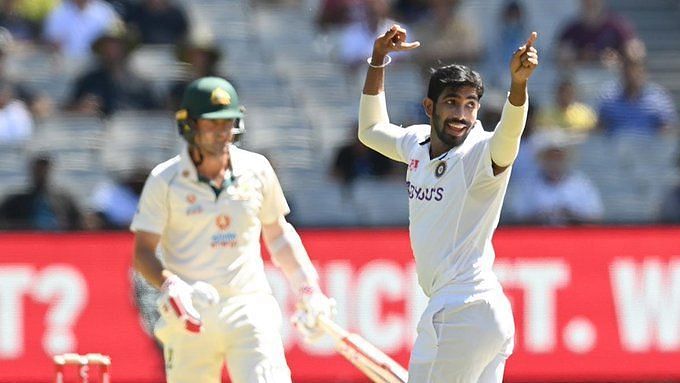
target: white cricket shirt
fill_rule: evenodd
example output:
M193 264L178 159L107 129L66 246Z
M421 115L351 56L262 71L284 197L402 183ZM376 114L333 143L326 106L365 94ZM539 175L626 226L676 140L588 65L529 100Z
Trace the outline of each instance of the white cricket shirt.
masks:
M430 143L430 125L416 125L406 128L406 133L397 140L397 151L408 166L406 178L409 198L410 236L419 282L427 296L431 296L444 287L450 285L457 294L466 296L500 287L492 269L494 254L491 239L498 222L502 205L510 174L510 168L494 177L488 141L494 133L484 131L479 120L473 127L464 143L433 159L429 157Z
M272 223L281 216L290 212L278 180L268 160L261 155L241 149L231 144L230 149L233 177L226 176L224 186L218 196L208 183L199 180L196 169L185 147L181 154L157 166L146 181L137 212L131 225L131 230L152 232L161 235L160 248L165 267L189 283L201 280L213 284L223 297L244 293L271 292L264 270L260 246L261 225Z

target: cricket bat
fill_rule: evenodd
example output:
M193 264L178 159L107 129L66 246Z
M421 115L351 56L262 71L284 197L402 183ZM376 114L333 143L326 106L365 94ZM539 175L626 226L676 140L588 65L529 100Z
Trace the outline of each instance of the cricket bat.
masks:
M408 372L400 365L384 353L357 334L349 332L341 327L336 323L321 314L317 319L321 329L335 340L335 346L336 350L374 382L379 383L406 383L408 379Z

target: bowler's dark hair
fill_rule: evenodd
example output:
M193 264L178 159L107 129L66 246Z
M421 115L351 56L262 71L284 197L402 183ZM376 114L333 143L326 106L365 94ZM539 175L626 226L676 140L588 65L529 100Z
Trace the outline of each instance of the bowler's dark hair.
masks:
M427 97L436 102L443 91L447 88L458 88L468 86L475 88L478 98L481 99L484 92L484 86L481 77L478 72L472 70L467 66L456 64L451 64L431 70L431 75L428 87Z

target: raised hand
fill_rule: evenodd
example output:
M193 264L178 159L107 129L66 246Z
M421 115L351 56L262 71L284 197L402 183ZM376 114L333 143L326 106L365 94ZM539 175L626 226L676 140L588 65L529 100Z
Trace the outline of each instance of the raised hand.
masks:
M519 47L513 55L510 65L510 70L513 83L526 83L533 72L538 65L538 53L536 49L533 45L538 36L536 32L532 32L525 44Z
M373 54L374 58L384 58L388 53L396 51L405 51L414 49L420 46L420 42L407 42L407 33L405 29L395 24L385 33L377 38L374 43ZM381 64L381 62L376 64Z

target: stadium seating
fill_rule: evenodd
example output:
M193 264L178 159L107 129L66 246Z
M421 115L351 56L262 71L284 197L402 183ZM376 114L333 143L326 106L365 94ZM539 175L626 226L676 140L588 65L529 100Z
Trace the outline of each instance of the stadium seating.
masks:
M350 76L336 58L337 36L333 30L321 34L316 28L315 17L319 1L309 0L288 4L242 0L188 0L183 2L196 26L203 31L212 31L215 41L225 54L218 70L234 81L247 111L245 122L248 130L241 144L269 157L295 210L295 220L302 225L405 225L407 221L406 202L403 183L393 181L361 180L348 189L330 181L329 172L335 150L352 139L357 113L362 73ZM91 185L112 172L129 171L137 163L153 164L175 155L180 141L170 112L118 112L107 120L61 115L42 122L37 127L35 137L26 147L1 147L0 168L0 196L27 185L25 162L32 152L47 151L55 156L55 172L64 185ZM579 147L578 168L590 176L603 195L607 222L640 223L653 221L661 197L679 178L672 166L677 157L677 137L623 137L616 140L596 134ZM619 0L610 2L614 8L632 19L648 48L651 79L666 86L680 105L680 29L680 10L674 0ZM65 103L71 82L88 62L63 62L41 49L25 49L8 56L7 71L11 79L34 90L48 92L60 106ZM563 75L554 66L550 45L562 24L554 22L556 14L565 19L577 11L578 2L538 2L527 10L529 19L541 33L538 46L542 51L542 64L531 84L531 98L540 105L551 101L556 79ZM403 61L391 65L386 78L390 114L396 123L418 120L426 84L416 66ZM132 68L151 81L156 92L165 92L171 83L186 76L186 66L175 60L174 48L169 46L141 46L132 54ZM572 74L585 102L595 103L603 85L616 79L616 74L600 68L581 68ZM495 20L504 0L461 1L461 11L468 17L489 21L480 32L487 42L497 33ZM72 191L82 194L85 189L79 186Z

